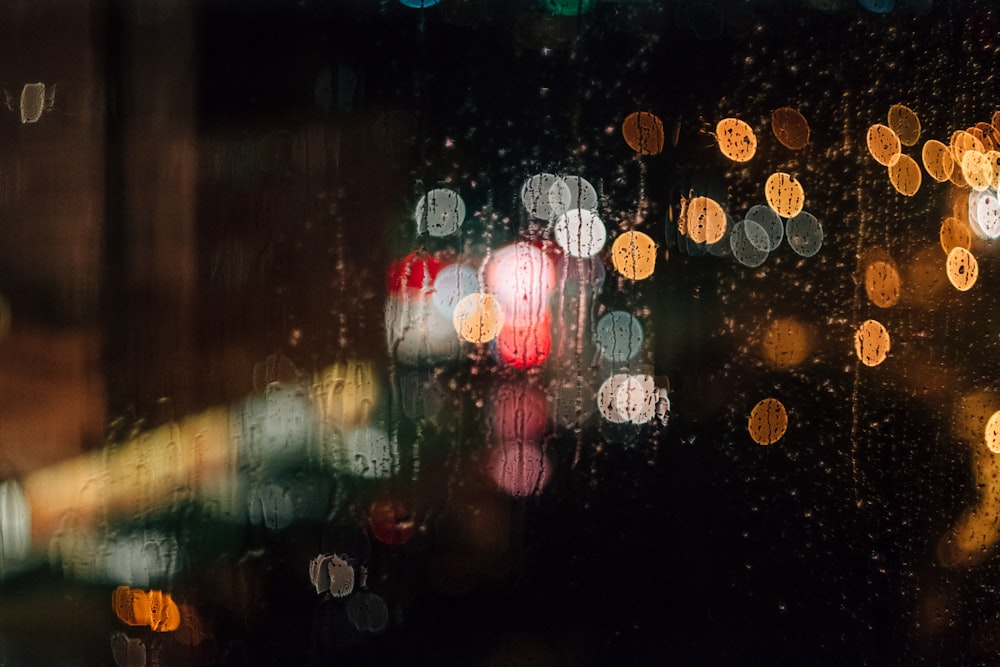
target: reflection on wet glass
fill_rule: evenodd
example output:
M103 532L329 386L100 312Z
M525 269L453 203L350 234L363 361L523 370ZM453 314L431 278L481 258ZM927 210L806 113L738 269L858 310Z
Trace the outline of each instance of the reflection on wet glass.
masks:
M801 150L808 144L810 132L808 123L803 115L796 109L789 107L782 107L771 112L771 124L773 133L780 143L791 150Z
M641 155L655 155L660 153L663 149L665 138L663 124L659 116L646 112L634 112L626 117L622 125L622 134L626 143L632 150Z
M788 427L788 415L784 405L778 400L774 398L765 398L756 404L752 410L748 422L748 431L752 439L759 445L770 445L775 443L785 435Z
M715 135L720 150L725 157L736 162L746 162L753 158L757 150L757 138L749 124L742 120L735 118L726 118L717 123Z

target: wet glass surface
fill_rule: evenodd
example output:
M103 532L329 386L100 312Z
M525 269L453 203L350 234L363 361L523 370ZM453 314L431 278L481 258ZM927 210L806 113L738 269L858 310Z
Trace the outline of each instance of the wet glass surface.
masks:
M1000 537L1000 338L996 302L1000 110L993 79L1000 57L1000 15L987 1L463 0L207 0L11 2L0 10L3 102L0 129L0 663L15 665L219 665L992 664L1000 657L997 548Z

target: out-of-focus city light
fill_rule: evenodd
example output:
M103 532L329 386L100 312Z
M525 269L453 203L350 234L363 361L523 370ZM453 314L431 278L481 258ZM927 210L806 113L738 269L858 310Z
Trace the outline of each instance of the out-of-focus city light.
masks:
M635 231L628 231L618 236L613 243L611 257L614 268L622 275L631 280L643 280L649 277L654 272L656 260L656 245L652 238L643 232Z
M407 543L413 536L416 530L416 524L413 511L402 502L395 500L383 499L374 501L369 508L368 525L377 540L388 545L401 545Z
M771 125L773 133L780 143L791 150L801 150L808 144L810 129L805 117L796 109L789 107L783 107L773 111L771 115Z
M604 246L607 238L607 231L601 219L592 211L574 208L561 215L555 225L553 232L556 243L570 256L581 258L593 256L599 253Z
M865 320L855 333L855 351L859 360L866 366L876 366L885 361L890 350L890 337L884 326L876 320Z
M769 176L765 183L765 197L768 204L778 215L784 218L792 218L802 211L805 199L804 190L800 182L792 176L783 172L775 172Z
M466 341L477 344L487 343L495 338L503 328L505 320L504 312L498 300L490 294L477 292L463 297L454 309L453 324L455 331Z
M756 404L752 410L748 420L748 431L752 439L759 445L770 445L775 443L785 435L788 427L788 416L785 406L778 400L774 398L765 398Z
M485 468L487 473L500 490L512 497L525 497L539 494L548 484L552 474L552 466L539 443L533 442L520 441L500 443L492 447Z
M416 207L414 215L418 233L427 232L430 236L439 237L449 236L458 232L466 218L466 206L461 196L455 191L445 188L431 190L421 197Z
M901 143L897 134L891 127L881 124L873 124L868 129L866 136L867 147L873 158L881 165L888 167L896 163L901 155Z
M623 363L637 356L641 350L644 334L642 324L631 314L624 311L611 311L606 313L598 320L595 330L594 338L599 350L604 358L613 363Z
M903 146L910 147L916 145L919 140L921 132L921 124L918 116L912 109L902 104L892 104L887 115L887 121L888 125L896 134Z
M970 251L960 247L955 247L949 252L946 262L946 273L951 284L959 291L966 291L972 288L978 279L979 271L978 263L975 257Z
M720 121L716 127L716 137L719 148L723 155L732 161L740 163L747 162L753 158L757 150L757 137L749 124L737 118L727 118Z
M634 151L640 155L656 155L663 151L665 137L663 124L660 118L652 113L644 112L633 112L624 119L622 126L622 135L627 145Z

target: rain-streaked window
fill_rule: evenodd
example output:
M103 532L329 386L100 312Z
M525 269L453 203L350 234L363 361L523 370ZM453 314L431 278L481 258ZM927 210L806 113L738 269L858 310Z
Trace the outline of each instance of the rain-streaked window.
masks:
M995 91L1000 13L986 0L509 0L132 0L41 1L0 6L0 138L0 663L14 665L315 665L992 664L1000 659L1000 327L996 283L1000 262L1000 100Z

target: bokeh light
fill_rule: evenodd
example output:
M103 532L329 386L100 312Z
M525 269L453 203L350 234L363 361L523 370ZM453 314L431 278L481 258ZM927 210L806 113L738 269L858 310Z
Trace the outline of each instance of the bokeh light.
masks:
M792 218L802 211L805 199L804 190L801 184L795 177L783 172L775 172L768 177L765 183L765 198L769 206L780 216L786 218Z
M544 0L545 8L555 15L560 16L574 16L581 15L590 11L597 0Z
M687 236L696 243L717 243L725 233L727 225L726 213L720 204L711 198L703 196L699 196L688 201L685 210Z
M939 232L939 238L942 248L946 254L956 247L961 247L967 249L971 249L971 232L969 226L964 222L954 217L950 216L943 219Z
M788 416L785 406L776 398L765 398L756 404L752 410L748 420L748 431L752 439L758 444L764 446L774 444L784 436L788 427Z
M946 273L951 284L959 291L966 291L972 288L978 279L979 269L977 260L969 250L961 247L955 247L949 252L946 262Z
M1000 454L1000 409L991 415L986 424L984 431L984 440L988 449L995 454Z
M539 443L529 442L504 442L493 446L485 467L487 473L501 491L513 497L526 497L539 494L547 486L552 475L552 465Z
M639 111L629 114L622 123L622 132L625 142L632 150L641 155L656 155L663 151L665 138L663 124L659 117L651 113Z
M901 154L901 142L896 133L888 126L880 124L873 124L868 129L866 139L868 150L876 161L880 164L887 167L893 165L899 158Z
M603 249L607 236L607 230L601 219L590 210L573 208L561 215L555 225L553 232L556 243L571 257L584 258L596 255Z
M718 123L716 129L716 137L719 148L723 155L729 159L741 163L746 162L753 158L757 149L757 138L752 128L746 122L736 118L725 118Z
M570 196L569 189L565 182L555 174L547 173L540 173L527 178L522 187L520 195L522 203L530 218L551 221L556 217L556 212L552 204L553 200L557 202L568 201ZM554 187L556 191L556 195L551 194Z
M546 313L539 321L533 323L519 324L508 320L498 333L496 339L496 351L500 359L514 368L524 369L538 366L545 362L551 352L552 346L551 317Z
M810 130L807 120L798 110L790 107L783 107L773 111L771 115L771 125L773 133L780 143L791 150L801 150L808 144Z
M772 320L769 324L762 337L761 342L764 360L772 367L779 369L789 369L800 365L812 351L812 335L808 326L795 317L783 317Z
M527 242L517 242L501 248L494 253L487 266L485 276L487 288L500 303L508 323L519 326L538 321L539 317L548 310L548 300L556 286L556 273L554 261L539 248Z
M445 318L452 318L458 303L464 298L479 291L480 287L477 271L471 266L461 263L454 263L442 268L434 280L432 298L435 307Z
M388 499L374 500L369 508L368 519L368 525L377 540L388 545L401 545L409 541L415 533L416 525L413 512L401 501Z
M911 197L917 193L920 187L922 180L922 174L919 166L913 158L904 154L900 154L895 162L888 167L889 179L894 188L900 193L906 196Z
M951 177L954 170L955 164L951 151L948 146L941 142L933 139L926 141L922 149L922 161L925 169L930 177L939 182L945 182Z
M789 219L786 224L786 237L790 246L795 253L803 257L811 257L817 254L822 247L824 236L823 229L817 218L810 213L802 211Z
M1000 201L995 190L991 189L977 191L973 190L968 196L968 215L969 227L978 237L991 240L1000 237Z
M630 313L623 311L611 311L606 313L599 319L595 328L595 341L603 357L613 363L623 363L635 357L640 352L644 338L643 328L640 322Z
M461 196L455 191L444 188L440 188L429 191L419 199L414 215L418 234L425 232L434 237L443 237L452 235L458 232L466 217L466 206Z
M866 366L874 367L884 362L890 350L890 337L884 326L878 321L869 319L861 324L855 334L854 344L856 356Z
M503 310L499 302L491 294L477 292L463 297L455 307L452 320L455 331L466 341L477 344L484 344L494 339L503 327L505 320Z
M758 204L750 208L745 216L745 220L754 222L764 229L768 236L770 241L768 248L760 248L769 252L777 249L780 245L784 237L784 223L779 215L770 206Z
M752 243L746 231L747 224L756 226L759 231L750 233L757 235L762 234L767 237L766 231L759 225L752 221L741 220L734 225L729 241L733 256L742 264L750 268L755 268L763 264L769 254Z
M985 154L977 150L969 150L964 153L960 164L963 177L968 185L974 190L979 191L983 191L993 184L994 178L992 164Z
M495 442L540 442L547 429L549 414L547 397L544 391L538 386L529 382L522 377L503 382L491 392L490 415L492 430L492 437Z
M654 272L656 259L656 245L652 238L642 232L636 231L630 231L622 234L616 238L613 244L611 257L614 268L622 275L631 280L642 280L647 278Z
M889 308L897 304L901 295L901 279L898 271L893 263L889 261L877 260L868 264L865 270L865 290L872 303L881 308Z
M913 110L902 104L895 104L890 107L887 118L888 126L895 132L899 139L901 144L908 147L916 145L919 139L921 132L921 124L918 116Z
M590 182L579 176L569 175L561 178L562 188L559 182L553 184L550 189L549 197L554 216L557 218L570 209L580 209L594 212L597 208L599 201L596 190Z

